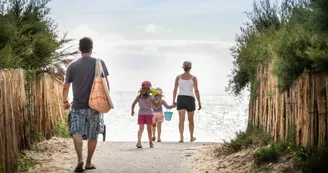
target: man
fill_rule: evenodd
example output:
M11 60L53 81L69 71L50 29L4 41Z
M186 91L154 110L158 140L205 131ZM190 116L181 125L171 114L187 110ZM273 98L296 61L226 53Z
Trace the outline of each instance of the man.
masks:
M69 109L70 105L67 99L69 90L71 82L73 86L73 102L71 112L71 133L73 137L74 146L77 154L78 162L76 167L75 172L84 172L83 166L84 164L82 156L82 135L85 134L88 139L88 151L85 169L97 169L91 162L92 157L96 148L99 131L100 113L94 110L89 107L88 102L95 74L95 67L96 59L91 57L93 47L93 43L91 39L87 37L85 37L79 40L79 48L82 54L81 58L71 63L67 69L63 92L64 105L65 109ZM108 72L105 63L101 61L102 63L104 74L107 80Z

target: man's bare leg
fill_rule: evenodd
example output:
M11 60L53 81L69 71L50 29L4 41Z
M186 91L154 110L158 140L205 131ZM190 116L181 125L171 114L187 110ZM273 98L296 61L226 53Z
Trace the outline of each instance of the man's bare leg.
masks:
M95 150L97 145L97 140L88 140L88 151L86 163L86 168L90 168L92 165L91 161Z
M83 161L82 150L83 144L82 139L82 135L78 134L79 135L74 135L73 137L73 141L76 152L78 158L78 162L76 168L83 168Z

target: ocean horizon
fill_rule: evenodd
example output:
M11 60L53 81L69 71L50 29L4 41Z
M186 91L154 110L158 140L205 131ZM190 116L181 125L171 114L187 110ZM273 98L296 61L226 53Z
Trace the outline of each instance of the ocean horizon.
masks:
M195 111L194 124L195 122L195 128L194 132L198 142L221 142L229 140L235 137L235 132L245 130L247 125L247 102L238 100L228 95L216 94L206 94L201 94L202 110L198 111ZM104 115L104 120L107 130L106 141L136 141L138 129L137 120L137 115L133 116L130 115L131 111L131 106L138 92L128 91L111 91L111 97L114 104L114 108ZM177 110L174 108L170 110L174 113L173 114L171 121L164 121L162 125L162 142L177 142L179 139L178 121L179 119ZM186 141L190 140L189 134L188 121L186 117L185 126L185 131L184 136ZM172 104L172 93L166 93L165 97L163 98L168 104ZM142 138L143 142L148 140L146 128ZM135 108L135 113L139 109L138 104ZM99 134L99 140L102 140L102 136ZM163 108L164 112L167 109Z

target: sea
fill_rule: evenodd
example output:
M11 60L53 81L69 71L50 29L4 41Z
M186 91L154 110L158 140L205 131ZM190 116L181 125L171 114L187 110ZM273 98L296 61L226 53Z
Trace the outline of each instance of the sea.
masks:
M245 130L247 125L247 97L245 100L237 99L228 95L212 94L201 94L202 109L199 111L195 111L194 120L195 126L194 135L197 139L198 142L219 142L228 141L234 138L236 132ZM136 141L138 129L137 120L137 115L131 117L131 106L136 96L137 92L125 92L122 91L118 92L111 92L111 97L115 108L104 114L104 122L106 126L106 141ZM169 121L164 121L162 125L162 142L177 142L179 139L179 127L178 129L179 118L177 110L174 108L169 111L173 111L172 119ZM187 115L186 117L184 135L186 141L190 141ZM142 138L143 142L148 140L146 127ZM171 104L172 100L170 96L166 96L162 99L166 100L168 104ZM135 112L137 113L138 109L138 105L136 105ZM102 136L99 134L99 140L102 140ZM165 112L167 110L163 108Z

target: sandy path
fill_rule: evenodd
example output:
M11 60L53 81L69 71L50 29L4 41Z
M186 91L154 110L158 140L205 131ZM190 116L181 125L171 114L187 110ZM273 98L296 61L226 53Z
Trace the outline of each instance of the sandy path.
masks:
M92 171L84 171L87 172L108 173L112 172L119 173L170 173L193 172L206 172L203 164L201 171L196 171L200 168L195 161L196 160L202 157L202 153L196 152L207 146L212 144L206 143L185 143L181 144L177 143L155 143L155 148L152 149L148 148L146 142L144 145L145 149L136 149L135 143L127 142L99 142L95 154L93 162L96 165L97 169ZM71 139L52 138L52 139L38 144L32 151L26 151L26 154L36 159L37 165L28 172L32 173L46 172L53 173L59 173L73 172L76 162L76 157L73 145ZM84 141L84 158L86 158L86 144Z

